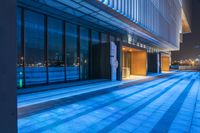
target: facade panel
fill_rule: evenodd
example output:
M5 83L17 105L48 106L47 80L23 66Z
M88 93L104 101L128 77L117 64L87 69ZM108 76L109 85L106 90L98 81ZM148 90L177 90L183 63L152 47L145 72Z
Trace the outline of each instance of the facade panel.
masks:
M47 81L47 72L45 58L45 35L44 16L42 15L31 11L27 11L27 9L24 13L24 43L25 47L24 51L25 55L24 57L25 61L25 83L26 85L30 85L46 83Z
M22 12L20 8L17 8L17 42L16 40L17 44L17 51L16 49L17 53L17 71L16 69L17 77L16 75L17 79L17 87L23 87L24 85L24 76L23 65L24 59L22 47L22 35L21 37L22 31Z
M77 25L72 24L68 23L66 23L66 31L65 29L66 33L66 45L65 43L66 47L66 80L69 81L75 80L79 80L79 72L78 55L78 32Z
M111 68L110 59L112 54L110 51L110 45L115 44L117 48L117 56L119 60L115 61L116 65L118 62L117 75L122 75L121 72L125 70L123 67L129 68L130 73L138 75L146 75L148 68L148 64L153 67L148 69L155 72L159 65L152 65L151 62L159 61L156 55L157 55L161 52L166 53L170 50L174 50L179 48L179 38L181 30L181 5L179 1L173 0L99 0L95 1L91 0L81 1L74 0L68 1L45 1L41 0L28 2L29 1L21 0L18 3L19 8L17 10L17 87L19 88L36 85L45 84L49 84L59 82L68 82L82 80L111 78ZM128 51L124 54L122 47L128 47L129 50L141 51L132 54ZM36 4L41 4L41 7L37 7ZM126 56L127 59L123 58L123 62L121 59ZM131 63L129 58L133 59ZM151 54L151 58L147 58ZM135 69L131 69L133 65ZM120 80L122 77L118 77ZM148 61L150 59L153 61Z
M91 66L91 73L92 77L90 78L99 78L100 76L100 59L101 53L100 55L101 50L100 43L100 37L99 32L96 31L92 31L91 34L91 62L90 60Z
M63 33L63 22L60 20L55 19L50 17L48 17L48 25L47 23L48 31L47 29L48 35L47 33L48 41L47 39L48 45L47 44L48 50L48 70L48 78L49 82L53 82L64 81L65 79L65 73L64 64L65 66L64 59L64 53Z
M180 43L179 40L179 36L181 25L181 5L179 1L173 0L127 0L123 0L122 9L124 10L120 13L142 27L146 30L152 33L166 41L172 44L178 48ZM107 5L114 10L117 10L105 2L103 4ZM170 33L173 33L173 38L170 38ZM134 9L133 10L133 11L130 10Z
M89 66L89 30L85 28L81 27L80 30L80 78L81 80L85 80L88 79L89 75L89 68L88 70Z

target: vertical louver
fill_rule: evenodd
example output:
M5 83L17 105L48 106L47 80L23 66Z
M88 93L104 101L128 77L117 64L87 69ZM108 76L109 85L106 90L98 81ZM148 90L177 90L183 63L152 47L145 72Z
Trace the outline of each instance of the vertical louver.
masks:
M142 27L147 30L161 38L175 45L179 45L179 34L181 30L181 5L180 1L176 0L97 0L99 1L128 18Z

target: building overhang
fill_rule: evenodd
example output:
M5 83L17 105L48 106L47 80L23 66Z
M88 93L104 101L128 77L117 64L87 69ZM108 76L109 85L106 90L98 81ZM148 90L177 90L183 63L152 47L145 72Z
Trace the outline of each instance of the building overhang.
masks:
M125 31L130 34L134 34L139 36L147 40L153 45L162 49L169 51L178 49L177 46L170 43L150 32L146 30L139 24L133 21L119 13L111 8L108 7L102 3L95 0L43 0L18 0L18 3L23 4L27 6L37 8L42 11L48 11L54 14L54 13L59 15L66 19L71 21L76 20L73 18L78 18L77 21L85 20L85 21L89 23L89 25L93 26L93 24L96 24L114 31L119 31L117 32ZM57 12L53 11L53 9L59 11Z
M111 8L110 8L98 1L94 0L84 0L86 1L92 5L98 8L103 12L112 16L110 20L110 22L113 18L115 22L117 23L119 21L122 23L117 26L127 25L126 26L122 28L124 30L131 34L132 33L137 35L141 37L146 39L151 42L151 44L155 46L155 47L159 47L159 48L164 50L167 51L178 50L179 48L175 45L166 41L162 38L148 31L142 26L138 23L133 21L119 13ZM116 22L115 20L116 18L117 20Z
M183 34L187 33L191 33L191 29L189 23L185 14L182 8L182 17L181 15L182 19L181 17L182 21L182 32Z

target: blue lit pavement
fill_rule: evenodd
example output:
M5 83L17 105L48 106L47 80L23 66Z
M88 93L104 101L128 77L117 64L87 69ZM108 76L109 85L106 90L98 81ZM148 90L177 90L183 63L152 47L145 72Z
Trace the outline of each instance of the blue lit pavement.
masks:
M156 79L152 81L142 83L129 86L117 87L116 85L116 90L109 91L99 94L88 95L87 98L76 97L76 100L68 101L64 101L67 99L60 99L59 103L43 110L37 111L30 114L19 117L18 122L18 133L42 133L40 132L48 133L74 133L78 132L85 133L92 133L99 132L104 133L108 132L119 133L127 133L131 132L142 133L163 133L167 132L178 133L189 132L196 133L200 132L200 72L180 72L167 77ZM21 100L26 99L22 97L18 102ZM23 103L20 107L25 106ZM36 101L36 97L32 96Z

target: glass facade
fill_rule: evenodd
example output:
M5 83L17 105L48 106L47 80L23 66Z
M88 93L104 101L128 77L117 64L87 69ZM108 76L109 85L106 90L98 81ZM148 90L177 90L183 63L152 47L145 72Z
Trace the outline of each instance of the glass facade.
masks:
M63 21L55 19L49 17L48 20L48 39L47 43L48 42L48 78L49 82L53 82L64 81L65 79L65 74L64 53L63 36Z
M115 37L111 35L110 37L110 41L115 42Z
M91 36L92 40L92 42L91 46L92 44L91 49L92 47L91 52L92 50L91 59L92 57L91 61L92 65L91 66L92 78L100 78L100 73L101 75L100 68L100 56L101 58L100 54L101 50L100 41L100 36L99 32L95 31L92 31L92 38Z
M84 80L87 79L88 79L89 74L88 70L89 64L89 30L85 28L81 27L80 30L80 79Z
M78 30L76 25L67 23L66 26L66 67L67 65L66 70L66 79L69 80L78 80L79 78L79 72L78 55Z
M101 39L101 33L75 24L68 23L63 20L48 16L44 14L38 13L21 8L17 7L17 74L17 88L23 88L29 86L44 84L48 84L56 82L61 82L81 80L94 79L103 77L106 77L108 67L106 62L110 60L107 56L108 49L107 51L108 45L107 34L103 34ZM104 60L104 55L107 60ZM91 69L93 71L88 71Z
M17 87L21 88L22 87L24 86L24 80L23 65L23 58L24 60L22 50L22 45L21 41L22 43L21 37L22 25L21 21L22 17L21 13L22 13L20 8L17 8L17 67L16 65L17 69L16 71L17 73Z
M25 57L24 56L25 60L25 84L27 85L31 85L45 83L47 82L46 75L45 56L44 47L45 49L44 39L45 41L44 28L44 16L40 14L38 14L34 12L28 11L26 10L24 13L24 33Z
M108 74L109 74L108 69L110 65L109 62L110 57L108 56L110 56L109 53L109 48L108 35L104 33L102 33L101 36L100 41L101 39L101 77L109 77Z
M173 18L179 18L180 5L176 2L167 2L156 0L157 1L123 0L96 0L101 2L113 10L114 16L110 18L110 21L105 17L111 15L104 8L100 9L103 13L97 13L97 15L90 16L87 12L94 13L97 7L90 2L86 2L87 4L84 9L75 8L75 5L71 4L72 2L66 3L59 1L53 3L49 3L41 1L38 3L47 5L53 9L41 10L35 6L31 5L34 3L20 1L17 7L17 66L16 64L17 70L17 87L20 88L42 84L48 84L56 82L63 82L92 79L107 78L111 78L111 67L110 60L112 56L111 51L112 42L116 42L117 48L117 58L119 62L119 66L117 70L117 76L121 78L121 67L131 67L125 61L122 65L122 54L120 50L121 45L133 47L138 47L146 49L149 51L156 51L150 47L155 41L159 48L161 43L163 48L169 44L173 44L174 46L178 43L179 35L180 25L179 24L181 19L170 19ZM129 27L125 21L121 22L122 16L123 16L137 24L137 26ZM129 53L124 53L123 57L129 58ZM150 32L143 33L140 28ZM82 6L80 2L76 2L76 5ZM175 13L170 15L169 11L175 11ZM175 5L177 6L172 6L170 10L168 10L170 5ZM121 16L116 18L118 12ZM68 5L69 9L64 10ZM150 46L147 45L142 43L150 44ZM164 44L166 40L168 43ZM83 19L79 19L80 16ZM159 27L164 27L160 29Z

